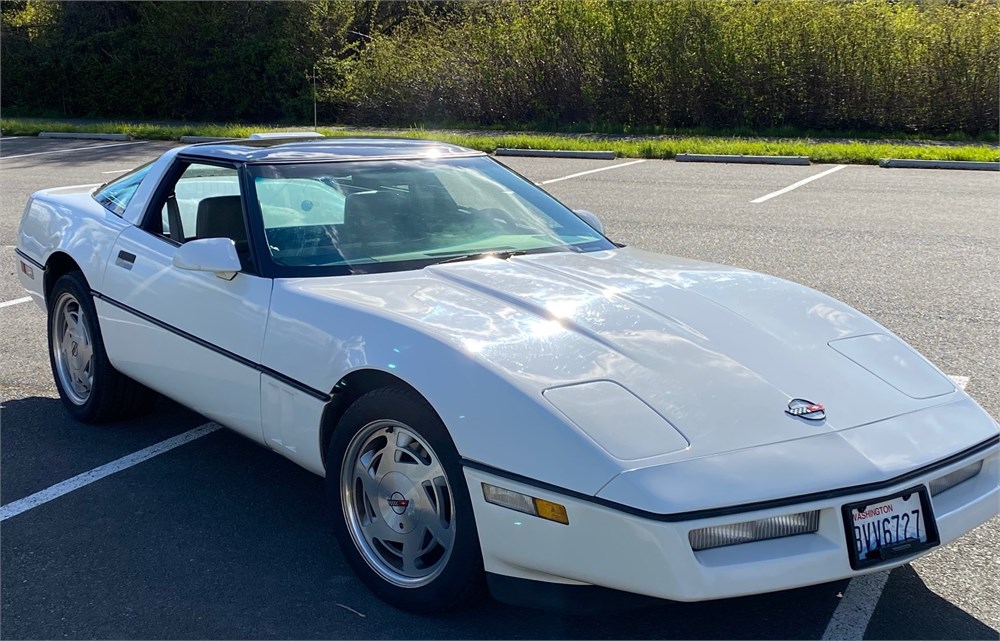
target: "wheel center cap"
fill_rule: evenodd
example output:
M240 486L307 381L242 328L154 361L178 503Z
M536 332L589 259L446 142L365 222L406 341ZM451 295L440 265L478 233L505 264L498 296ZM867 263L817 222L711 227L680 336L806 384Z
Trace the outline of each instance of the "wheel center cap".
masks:
M378 501L381 514L386 523L395 531L404 534L413 530L416 524L415 500L417 496L417 488L409 478L400 472L390 472L383 477L379 487L379 494Z
M405 499L401 493L397 492L393 492L387 500L389 507L398 515L404 514L409 504L409 500Z

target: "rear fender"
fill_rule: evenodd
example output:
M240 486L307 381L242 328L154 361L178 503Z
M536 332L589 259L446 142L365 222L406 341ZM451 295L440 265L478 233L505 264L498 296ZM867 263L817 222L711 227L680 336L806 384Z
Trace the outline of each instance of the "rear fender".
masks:
M20 224L18 235L18 250L35 265L44 265L48 268L51 258L58 253L65 254L78 265L92 288L100 291L107 262L117 237L129 224L97 203L91 196L92 186L78 186L40 191L33 194L27 205ZM23 283L36 301L44 306L44 288L40 273L32 279L21 278Z

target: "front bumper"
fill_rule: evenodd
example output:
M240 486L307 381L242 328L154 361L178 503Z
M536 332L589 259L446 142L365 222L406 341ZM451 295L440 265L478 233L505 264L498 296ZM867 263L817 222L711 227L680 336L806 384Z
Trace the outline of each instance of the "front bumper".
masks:
M985 464L978 475L930 498L942 546L997 515L1000 510L1000 447L996 447L896 484L861 493L712 518L675 522L653 520L466 466L465 474L473 504L486 571L504 576L569 585L594 585L654 597L682 601L701 601L770 592L834 581L905 564L921 554L906 556L859 571L851 569L841 511L843 505L880 497L927 483L981 459ZM819 530L813 533L693 552L687 536L692 529L819 509ZM492 484L567 506L569 526L523 514L484 501L482 483Z

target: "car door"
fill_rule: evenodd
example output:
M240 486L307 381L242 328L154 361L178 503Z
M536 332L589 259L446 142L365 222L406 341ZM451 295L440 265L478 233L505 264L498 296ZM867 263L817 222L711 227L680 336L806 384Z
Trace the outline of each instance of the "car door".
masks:
M120 371L187 406L259 442L263 442L260 409L260 373L258 369L273 281L258 275L249 249L245 203L242 199L237 168L179 159L151 200L141 224L125 230L117 240L103 280L102 291L94 294L110 362ZM211 272L182 270L171 263L182 243L204 237L228 237L234 240L244 268L229 281Z

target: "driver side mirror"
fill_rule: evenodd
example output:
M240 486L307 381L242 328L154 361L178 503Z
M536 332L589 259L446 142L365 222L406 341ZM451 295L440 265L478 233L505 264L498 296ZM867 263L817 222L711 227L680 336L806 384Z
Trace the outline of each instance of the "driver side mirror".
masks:
M586 210L574 210L574 213L601 234L605 236L605 229L603 224L597 215L590 211Z
M242 269L239 257L236 251L234 241L228 238L203 238L189 241L178 248L172 260L173 266L183 270L213 272L217 276L226 280L232 280L238 272Z

